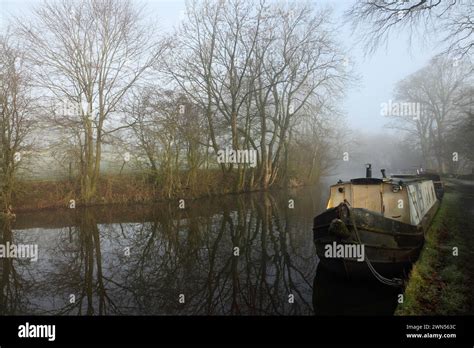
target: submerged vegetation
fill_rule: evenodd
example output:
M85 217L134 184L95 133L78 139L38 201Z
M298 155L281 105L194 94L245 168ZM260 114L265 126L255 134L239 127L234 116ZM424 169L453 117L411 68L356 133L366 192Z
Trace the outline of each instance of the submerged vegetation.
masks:
M474 199L472 195L473 189L468 186L450 183L440 208L426 236L425 245L418 261L413 267L405 291L403 304L398 305L395 315L459 315L469 313L472 308L472 288L474 281L473 274L466 269L470 267L473 247L472 234L474 223L470 219L470 214L469 210Z

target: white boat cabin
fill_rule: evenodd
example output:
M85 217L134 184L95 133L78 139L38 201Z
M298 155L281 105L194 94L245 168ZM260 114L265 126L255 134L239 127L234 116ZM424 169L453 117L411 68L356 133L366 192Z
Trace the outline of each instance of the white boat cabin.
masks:
M348 182L341 182L330 187L330 197L327 206L328 209L338 206L340 203L347 202L351 208L363 208L383 215L384 217L413 225L418 225L426 214L437 202L433 181L429 180L411 180L395 182L389 179L362 178L360 179L354 179Z

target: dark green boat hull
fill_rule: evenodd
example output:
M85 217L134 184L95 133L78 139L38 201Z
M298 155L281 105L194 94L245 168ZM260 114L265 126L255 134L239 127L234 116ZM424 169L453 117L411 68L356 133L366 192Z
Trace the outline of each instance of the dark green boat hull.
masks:
M317 254L320 260L320 264L328 270L337 275L349 278L357 278L374 277L365 261L359 261L355 259L325 257L325 251L326 245L335 243L340 244L360 244L364 245L366 257L378 273L385 277L400 276L408 272L413 262L417 260L424 243L424 235L438 207L438 202L430 210L419 225L415 226L387 218L380 214L365 209L351 208L345 204L330 209L315 217L313 228L314 238Z

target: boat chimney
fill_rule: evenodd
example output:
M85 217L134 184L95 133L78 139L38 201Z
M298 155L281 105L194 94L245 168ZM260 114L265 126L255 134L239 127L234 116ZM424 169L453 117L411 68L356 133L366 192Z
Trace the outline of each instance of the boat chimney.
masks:
M385 169L381 169L382 177L385 178L386 178L386 173L385 175L386 170Z
M371 164L369 163L367 164L366 165L366 178L370 178L372 177L372 173Z

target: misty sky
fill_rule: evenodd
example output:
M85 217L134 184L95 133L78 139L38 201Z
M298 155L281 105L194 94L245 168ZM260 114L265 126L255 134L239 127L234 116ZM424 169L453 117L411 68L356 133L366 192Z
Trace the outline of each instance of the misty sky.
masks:
M348 9L353 2L352 0L325 0L316 2L321 6L330 6L334 11L334 22L341 26L340 31L335 33L336 37L350 54L350 61L354 66L355 73L360 76L359 85L348 89L346 98L342 102L342 108L346 115L350 126L372 132L380 131L388 121L381 114L381 103L387 103L389 99L393 99L392 94L396 82L424 66L434 55L442 50L432 39L426 40L415 40L411 48L407 42L407 34L391 35L388 45L382 47L373 55L364 57L364 52L356 41L346 20L342 18L344 11ZM157 18L157 24L164 30L171 30L184 15L185 0L144 0L151 16ZM28 16L28 8L42 0L0 0L1 22L0 27L5 27L9 15L22 16Z

